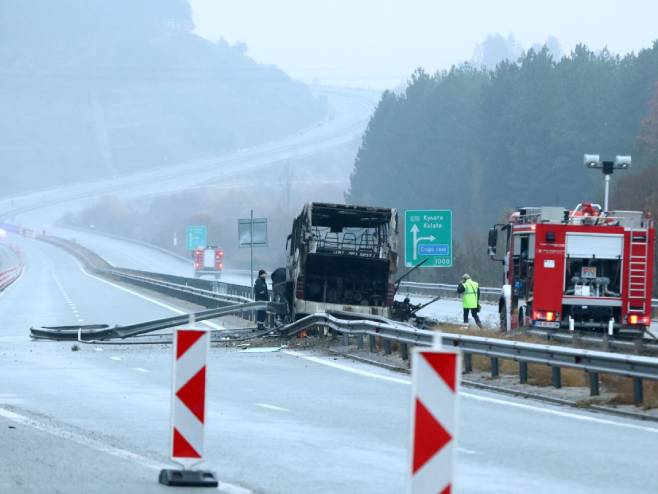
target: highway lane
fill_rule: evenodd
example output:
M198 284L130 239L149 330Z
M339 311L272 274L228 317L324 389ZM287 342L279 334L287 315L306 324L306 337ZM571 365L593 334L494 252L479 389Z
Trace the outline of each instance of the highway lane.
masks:
M23 254L26 266L22 277L7 289L0 300L0 312L4 332L3 336L20 336L27 338L27 321L31 324L46 324L50 323L69 324L103 322L114 324L127 324L149 318L166 317L172 315L171 311L152 303L147 304L133 295L111 286L104 282L85 273L75 259L56 247L37 241L13 236L13 240L20 248ZM15 308L24 308L24 312Z
M5 238L0 240L0 272L14 267L19 264L19 260L16 254L10 247L10 240Z
M19 239L29 267L22 278L0 297L0 340L3 344L0 367L4 379L0 399L0 426L8 423L7 412L49 425L44 431L18 422L26 439L16 440L17 452L8 462L16 468L5 470L0 481L36 493L44 484L32 479L38 472L64 493L72 478L81 478L86 492L125 492L127 484L155 492L156 465L166 463L171 357L169 348L161 346L83 345L79 352L71 352L69 343L29 341L26 327L36 322L75 323L72 302L85 322L132 322L136 318L170 316L169 310L86 275L74 259L54 247L31 240ZM212 348L209 359L209 409L207 435L207 462L226 481L262 493L402 493L407 457L410 388L407 376L333 358L286 353L244 353L232 349ZM658 486L649 475L657 452L656 427L467 390L461 403L461 434L458 473L460 492L571 492L649 492ZM81 460L80 469L53 452L60 449ZM30 463L30 469L21 468L18 459L49 457L50 461ZM113 468L123 473L122 482L107 487ZM137 455L139 460L126 465L126 454ZM80 438L95 439L89 444Z

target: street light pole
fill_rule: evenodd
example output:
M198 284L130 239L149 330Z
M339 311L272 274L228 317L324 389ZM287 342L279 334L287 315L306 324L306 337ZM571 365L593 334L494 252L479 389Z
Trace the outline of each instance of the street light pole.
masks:
M590 155L586 154L584 157L584 163L587 168L594 169L601 169L604 175L604 213L607 213L609 209L609 193L610 177L613 173L615 169L628 169L631 165L631 156L616 156L615 161L601 161L600 156L598 155Z

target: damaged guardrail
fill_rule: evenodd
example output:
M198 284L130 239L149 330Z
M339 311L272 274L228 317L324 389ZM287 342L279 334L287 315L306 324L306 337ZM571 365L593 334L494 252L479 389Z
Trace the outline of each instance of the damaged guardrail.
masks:
M280 313L286 309L280 303L261 301L255 302L241 303L223 307L211 309L194 313L175 316L124 326L109 327L108 325L56 326L30 327L30 334L32 338L65 341L79 340L84 341L98 341L114 339L124 339L182 325L194 321L202 321L239 313L263 310L274 313Z
M9 269L0 272L0 292L6 288L18 279L22 273L23 266L16 266Z
M590 394L599 395L600 373L632 378L634 402L639 405L643 400L643 379L658 380L658 358L629 355L466 335L443 334L442 338L443 344L459 348L464 354L464 372L472 372L472 355L478 355L490 359L492 377L499 376L499 359L506 359L518 362L520 383L528 383L528 364L538 364L550 366L552 370L552 385L561 388L561 368L577 369L589 374ZM112 268L94 253L74 244L75 249L66 243L62 245L97 272L184 298L204 306L208 304L219 306L191 315L195 320L200 321L232 314L242 314L264 309L280 314L285 313L286 305L270 302L254 302L245 296L228 294L173 282L169 275L165 275ZM377 341L380 340L386 354L392 353L393 345L397 343L402 359L409 360L409 346L431 346L435 332L417 328L407 324L378 317L358 319L342 318L327 313L316 313L277 329L282 335L291 337L304 330L316 327L327 328L333 332L342 334L346 344L350 344L350 338L356 338L357 347L363 348L367 337L370 351L377 352ZM92 340L122 339L184 324L190 320L190 315L183 315L126 326L110 328L105 326L70 328L53 327L31 328L31 335L36 338L85 341ZM451 285L442 285L442 289L452 289ZM58 239L55 243L61 244L62 240Z

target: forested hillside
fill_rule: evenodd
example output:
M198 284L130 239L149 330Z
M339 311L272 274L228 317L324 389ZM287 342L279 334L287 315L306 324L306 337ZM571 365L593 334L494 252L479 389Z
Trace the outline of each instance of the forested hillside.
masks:
M403 94L385 92L370 122L357 157L348 195L349 202L393 206L403 209L422 208L448 208L453 210L457 238L462 240L470 234L485 238L487 228L512 207L534 205L557 205L568 207L585 200L601 201L602 176L586 169L582 163L583 153L597 153L610 158L617 154L637 154L633 174L651 165L658 166L658 156L646 151L646 142L655 142L657 125L645 123L650 112L649 101L658 76L658 42L653 47L625 57L618 57L606 52L596 54L582 45L560 60L554 60L546 48L536 52L531 50L515 63L503 62L491 71L464 65L432 76L417 70ZM639 139L642 124L645 136Z
M2 168L3 195L22 189L170 164L244 147L291 133L320 119L325 111L325 102L312 96L306 87L293 81L277 68L258 64L245 55L245 47L220 41L213 43L194 35L190 6L186 0L57 0L5 0L0 7L0 161Z

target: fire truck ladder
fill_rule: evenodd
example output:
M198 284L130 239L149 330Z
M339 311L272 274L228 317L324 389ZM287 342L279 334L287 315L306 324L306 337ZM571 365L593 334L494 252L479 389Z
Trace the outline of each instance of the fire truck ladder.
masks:
M640 229L642 230L631 230L630 234L629 285L629 294L628 311L645 311L647 283L648 247L648 230ZM638 303L641 299L641 310Z

